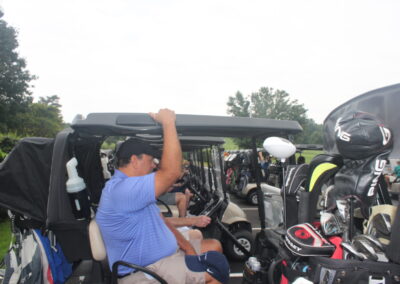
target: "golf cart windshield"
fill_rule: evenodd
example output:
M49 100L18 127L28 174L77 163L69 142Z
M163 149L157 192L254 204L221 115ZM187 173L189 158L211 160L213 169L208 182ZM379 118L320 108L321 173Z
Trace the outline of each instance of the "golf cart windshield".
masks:
M191 178L196 187L204 187L208 192L218 191L219 196L223 197L223 190L222 186L225 184L221 181L224 178L222 165L219 160L221 152L221 145L225 143L224 139L218 137L190 136L181 136L179 138L182 150L185 157L189 159L191 166ZM148 142L153 146L162 150L163 144L163 138L159 135L137 135L136 137L144 140Z

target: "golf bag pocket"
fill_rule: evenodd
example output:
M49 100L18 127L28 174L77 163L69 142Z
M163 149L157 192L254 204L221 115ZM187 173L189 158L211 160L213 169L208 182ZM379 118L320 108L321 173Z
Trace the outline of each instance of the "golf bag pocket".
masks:
M352 260L341 260L322 257L310 257L309 260L310 267L309 272L309 279L314 283L325 283L329 284L334 283L364 283L368 284L381 283L387 284L394 283L400 283L400 265L392 263Z
M288 229L286 234L284 243L287 248L295 255L300 256L331 256L335 250L335 246L323 237L312 225L308 223L298 224L293 226Z

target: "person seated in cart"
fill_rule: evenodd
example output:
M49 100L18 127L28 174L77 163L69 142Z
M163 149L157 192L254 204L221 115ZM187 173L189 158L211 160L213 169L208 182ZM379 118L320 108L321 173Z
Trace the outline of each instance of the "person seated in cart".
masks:
M222 253L222 247L218 240L210 239L201 240L198 250L202 253L207 252L207 255L196 256L196 251L192 244L179 233L173 224L166 220L162 215L156 204L157 197L166 192L180 176L182 155L175 124L175 112L163 108L156 114L150 113L151 117L162 125L164 137L162 160L169 163L161 163L159 170L153 172L155 165L153 160L156 155L156 150L143 141L132 139L125 141L117 151L117 169L103 190L96 218L106 247L110 268L114 262L121 260L146 267L154 271L170 283L226 283L229 278L229 266L225 257ZM142 272L132 273L132 269L125 267L120 267L119 272L121 283L142 283L146 278Z
M395 178L394 182L399 182L400 180L400 161L399 159L396 163L398 164L394 167L394 172L393 170Z
M189 191L184 193L180 192L172 192L173 188L174 187L170 187L169 191L159 196L158 199L168 205L176 205L179 213L179 217L186 217L188 205L190 200L191 194Z

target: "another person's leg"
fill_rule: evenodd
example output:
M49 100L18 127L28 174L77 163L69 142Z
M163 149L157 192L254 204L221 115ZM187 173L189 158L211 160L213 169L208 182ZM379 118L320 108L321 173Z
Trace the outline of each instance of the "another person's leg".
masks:
M385 173L384 178L386 183L389 190L391 189L391 187L390 176L386 174Z
M175 193L175 199L177 207L178 207L179 217L185 217L187 213L187 204L186 195L182 193Z
M184 192L184 193L186 197L186 200L187 206L186 206L188 209L190 201L193 196L193 194L187 187Z

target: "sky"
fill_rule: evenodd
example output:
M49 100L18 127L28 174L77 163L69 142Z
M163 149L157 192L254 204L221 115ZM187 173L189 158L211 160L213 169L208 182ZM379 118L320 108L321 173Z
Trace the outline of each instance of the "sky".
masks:
M259 0L242 1L236 0L112 0L0 0L4 13L3 19L18 30L19 54L27 60L27 69L38 77L32 90L34 98L59 95L64 121L71 122L77 113L85 115L92 112L153 112L166 107L183 114L227 115L227 100L239 91L246 96L264 87L287 91L292 99L304 104L309 117L320 123L336 107L356 96L368 91L400 82L400 0Z

